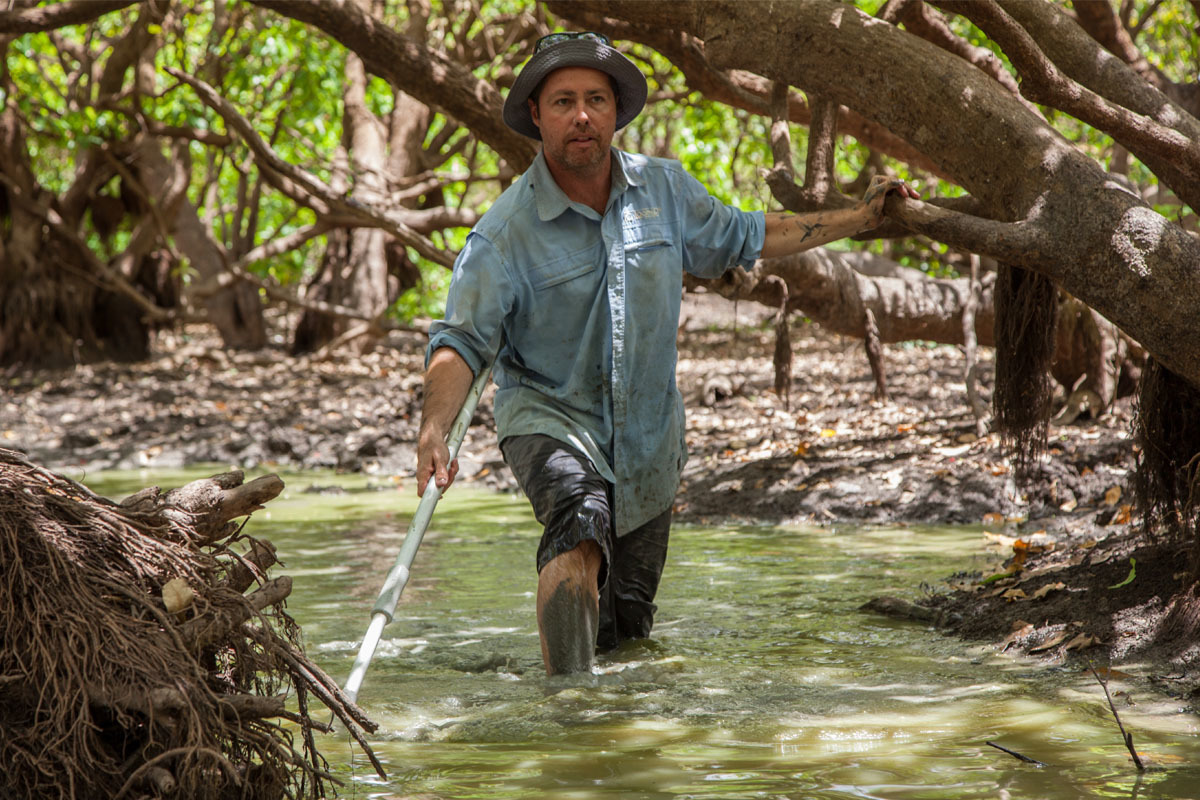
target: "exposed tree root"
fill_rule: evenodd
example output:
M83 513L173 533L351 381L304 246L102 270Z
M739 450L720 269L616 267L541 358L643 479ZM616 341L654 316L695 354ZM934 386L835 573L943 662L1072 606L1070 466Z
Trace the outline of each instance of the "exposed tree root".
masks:
M0 652L0 796L16 798L111 798L173 795L190 798L302 798L327 796L334 782L310 732L329 728L307 713L310 693L332 709L382 772L361 733L376 728L298 648L299 629L281 607L291 588L290 578L265 579L264 571L275 561L273 547L242 536L233 519L257 508L280 492L283 483L273 475L243 484L241 472L225 473L164 494L151 487L118 504L95 495L81 485L31 464L16 452L0 450ZM238 557L230 545L249 541L249 553ZM285 695L294 692L300 711L287 710Z
M1135 431L1139 448L1135 484L1139 507L1142 511L1144 527L1149 531L1162 526L1168 533L1191 543L1193 576L1200 576L1200 394L1189 383L1165 368L1154 359L1148 359L1139 386Z
M996 358L993 400L995 427L1012 455L1015 475L1020 479L1028 479L1046 445L1053 393L1050 371L1056 345L1057 288L1049 278L1020 268L1000 265L995 292Z

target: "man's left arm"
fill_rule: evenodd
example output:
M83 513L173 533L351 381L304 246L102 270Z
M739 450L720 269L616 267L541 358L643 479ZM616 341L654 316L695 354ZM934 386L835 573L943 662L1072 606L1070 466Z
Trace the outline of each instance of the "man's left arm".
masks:
M785 213L766 213L765 235L763 248L760 257L767 258L789 255L822 245L875 228L882 223L884 203L890 193L906 199L916 199L919 195L915 190L899 179L877 175L871 181L862 201L850 208L801 214Z

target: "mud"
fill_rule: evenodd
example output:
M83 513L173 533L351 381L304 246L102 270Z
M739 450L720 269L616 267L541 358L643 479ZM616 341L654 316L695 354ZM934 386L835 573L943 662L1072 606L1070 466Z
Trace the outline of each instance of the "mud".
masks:
M930 594L919 603L945 630L1057 662L1092 659L1100 664L1150 658L1166 688L1188 696L1200 685L1193 608L1174 599L1189 580L1187 555L1176 545L1143 537L1130 499L1133 456L1128 398L1102 418L1051 426L1049 456L1032 482L1018 486L1001 443L993 433L980 436L966 400L964 359L960 348L912 343L884 346L889 397L879 400L862 341L829 336L813 325L793 325L793 383L788 399L773 392L773 337L763 308L736 309L724 300L688 295L679 340L678 380L689 409L687 436L691 453L675 508L677 520L700 523L728 519L837 525L979 524L995 545L998 565L1006 557L1023 559L1010 578L979 584L986 576L929 576ZM227 353L201 331L185 335L162 334L152 360L138 364L96 364L59 372L19 370L6 375L0 406L0 441L53 469L165 468L205 463L253 468L322 468L399 476L399 490L411 492L425 340L416 334L394 334L372 354L315 359L288 357L282 348L255 354ZM516 492L495 440L490 391L484 397L462 452L459 481ZM991 392L990 352L983 352L980 370L983 396ZM1136 560L1136 577L1117 588L1130 572L1130 559Z

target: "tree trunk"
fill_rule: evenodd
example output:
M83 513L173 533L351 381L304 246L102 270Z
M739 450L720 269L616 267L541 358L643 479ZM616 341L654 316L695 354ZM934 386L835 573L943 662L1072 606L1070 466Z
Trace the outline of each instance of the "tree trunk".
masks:
M869 318L873 318L880 344L920 340L952 345L968 345L963 320L970 310L976 345L995 347L994 271L983 276L973 303L971 278L936 279L884 259L860 253L850 254L819 248L791 256L762 260L748 273L733 269L717 280L702 280L685 275L685 289L704 287L728 298L750 300L772 308L778 307L779 289L772 279L782 280L788 289L788 312L799 311L831 332L868 341L870 337ZM1142 348L1078 300L1063 295L1060 314L1066 320L1058 331L1052 375L1068 395L1081 387L1093 391L1098 401L1088 408L1095 416L1108 410L1117 397L1132 394L1146 354Z
M914 231L959 248L1040 272L1114 323L1195 388L1200 384L1200 242L1144 203L998 83L935 45L873 19L845 3L815 0L799 4L773 4L770 26L735 1L661 2L581 0L549 3L550 8L569 17L575 11L599 11L621 20L672 27L704 39L707 56L718 67L744 69L828 98L876 121L936 160L941 170L970 192L988 218L958 214L921 203L889 203L889 212ZM1026 10L1041 3L1016 4Z
M38 187L29 166L28 155L17 115L9 108L0 113L0 177L6 182L0 185L0 365L34 363L44 366L60 366L97 359L138 360L148 355L149 328L129 299L97 286L93 268L84 258L81 241L68 241L61 233L45 224L44 214L51 208L52 198Z
M376 228L356 228L330 233L321 268L309 286L308 295L316 299L350 308L372 319L382 315L389 305L388 291L387 234ZM383 206L387 201L387 149L381 123L366 105L367 74L361 59L351 51L346 55L343 127L343 136L352 169L352 197L363 204ZM318 311L306 310L298 323L292 346L293 353L313 352L350 331L361 331L360 335L351 334L360 350L370 349L381 330L370 325L333 317Z
M368 205L385 206L388 202L388 186L420 171L422 144L430 116L429 108L404 92L394 91L392 111L386 128L366 104L367 72L362 59L352 52L347 55L344 101L344 135L353 177L353 199ZM321 266L308 287L308 297L354 310L373 319L383 314L402 289L412 285L412 267L403 246L379 228L359 228L331 232ZM294 353L314 352L342 337L352 338L360 351L371 348L381 331L378 327L310 310L299 319L291 348Z

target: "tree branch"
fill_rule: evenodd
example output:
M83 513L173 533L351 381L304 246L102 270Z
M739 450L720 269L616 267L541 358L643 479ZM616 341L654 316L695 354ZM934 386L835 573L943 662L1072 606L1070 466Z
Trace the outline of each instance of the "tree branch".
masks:
M703 41L681 31L678 18L665 25L632 23L606 16L601 9L591 7L601 3L586 3L575 0L552 0L547 5L555 13L583 27L607 33L614 38L636 41L648 45L670 60L683 75L688 86L709 99L764 116L771 116L771 82L757 74L741 70L719 70L708 61ZM932 159L882 126L843 106L839 110L838 129L868 147L941 177L947 176ZM807 126L811 123L811 110L800 92L792 91L789 95L788 120L795 124Z
M1010 0L1002 0L1003 7L1038 43L1043 52L1061 69L1086 86L1116 102L1146 115L1165 114L1174 119L1179 112L1167 112L1167 106L1178 103L1193 117L1200 117L1200 83L1181 84L1170 81L1162 71L1147 61L1135 44L1136 29L1125 30L1109 3L1087 2L1073 8L1075 17L1056 6L1043 9L1028 9ZM1155 3L1145 10L1141 23L1148 21L1159 3ZM1173 119L1160 119L1165 124L1173 124ZM1154 90L1148 92L1146 83Z
M914 232L967 251L991 257L1004 262L1036 270L1038 264L1043 261L1048 250L1043 230L1035 224L1027 221L1009 223L969 215L930 203L914 200L903 201L889 197L885 206L887 215Z
M805 192L816 202L824 204L836 191L837 185L834 173L836 165L836 141L838 106L834 101L818 96L810 95L810 105L814 109L806 157L806 169L804 181Z
M789 124L787 117L789 87L786 82L776 81L772 88L770 108L772 119L770 130L770 141L773 163L773 167L762 175L773 196L787 211L799 212L806 200L800 187L796 184L792 158Z
M800 311L832 333L866 339L868 322L866 312L870 311L876 324L879 341L884 344L921 338L947 344L962 344L964 340L962 313L971 290L969 278L935 279L909 268L899 268L895 275L870 275L855 268L856 256L822 248L814 249L783 257L759 260L751 271L731 270L721 278L707 281L685 275L685 287L703 286L729 299L747 299L777 309L780 293L770 278L775 275L788 286L788 312ZM974 324L978 342L986 346L994 343L991 283L984 287L982 302Z
M0 12L0 34L20 34L44 32L67 26L88 23L106 14L133 5L142 0L77 0L73 2L63 2L47 7L40 7Z
M229 265L229 269L214 280L194 288L192 294L201 299L213 296L239 281L244 281L260 289L272 300L302 309L341 318L364 322L374 331L384 332L395 330L426 334L428 329L396 323L382 316L374 317L341 305L299 297L276 283L259 277L248 271L242 264L253 252L237 262ZM306 232L312 232L314 228L309 228Z
M1003 49L1022 76L1021 94L1031 100L1058 108L1103 131L1122 143L1135 155L1155 167L1159 164L1173 165L1171 172L1156 170L1186 202L1194 206L1200 205L1200 125L1188 124L1190 115L1180 109L1168 117L1175 126L1160 121L1161 111L1153 116L1135 111L1078 82L1063 72L1044 52L1032 32L1046 25L1046 19L1029 17L1031 4L1021 1L1006 4L1014 14L1027 15L1025 28L994 0L939 0L939 6L955 11L973 22ZM1057 9L1041 9L1054 11L1058 20L1073 26L1083 39L1096 44ZM1153 93L1169 105L1167 98L1139 79L1143 91ZM1110 56L1109 62L1121 63Z
M230 266L243 271L256 262L266 260L296 249L311 240L326 233L335 227L326 219L322 219L315 224L306 228L299 229L280 237L273 238L263 244L252 248L231 264Z
M994 79L1016 96L1021 96L1017 82L1005 68L1000 59L988 48L973 45L954 33L941 15L932 10L921 0L890 0L878 13L879 18L894 24L901 23L907 31L963 59ZM1027 107L1034 108L1027 101Z
M359 55L367 69L429 106L443 110L465 125L519 171L527 167L537 152L534 142L507 128L501 117L502 97L492 85L475 77L467 67L449 58L444 52L426 47L396 32L385 24L365 13L354 4L332 0L250 0L253 4L317 27Z
M329 211L336 211L349 218L357 220L361 227L376 227L385 230L429 260L447 267L452 267L453 258L428 239L397 218L396 214L368 206L351 198L342 197L321 180L280 158L261 138L250 123L209 85L176 69L167 67L167 72L193 89L205 104L214 109L242 138L254 154L257 162L286 179L302 197L318 199Z

